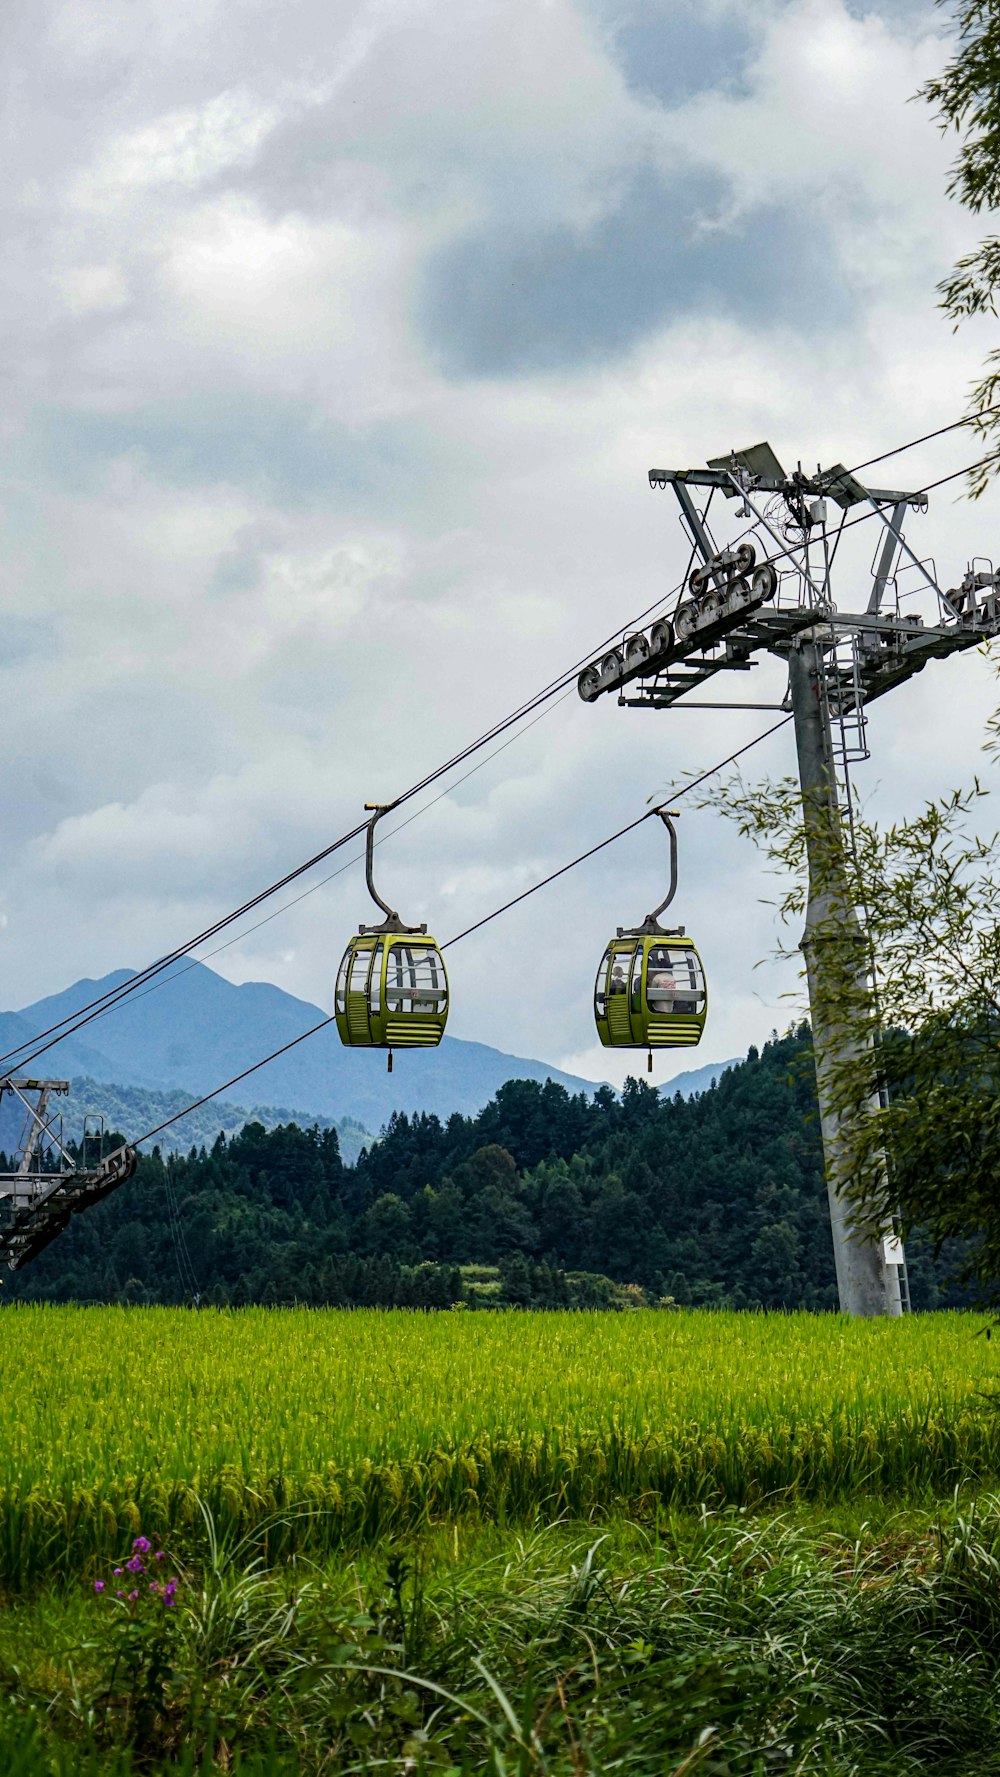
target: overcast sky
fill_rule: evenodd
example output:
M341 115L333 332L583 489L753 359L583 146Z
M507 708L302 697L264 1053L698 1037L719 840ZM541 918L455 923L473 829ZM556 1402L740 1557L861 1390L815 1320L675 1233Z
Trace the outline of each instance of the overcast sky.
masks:
M687 560L671 495L648 490L649 465L685 466L767 437L786 464L860 460L958 416L991 330L954 333L935 307L935 284L976 231L944 193L951 143L912 93L946 56L945 15L920 3L828 0L283 0L6 0L0 24L4 103L3 455L1 1004L15 1008L80 977L147 963L354 824L366 799L389 799L675 585ZM573 696L380 851L384 894L443 940L635 815L653 792L724 755L776 719L764 712L645 713ZM451 952L452 1033L617 1081L628 1068L595 1042L590 991L605 938L661 898L666 846L650 825ZM698 1060L731 1057L788 1020L794 969L757 965L775 945L769 883L751 849L710 812L684 813L677 917L698 937L711 976L711 1017ZM904 808L985 768L979 750L995 687L988 665L972 654L929 670L871 710L872 759L858 779L879 806ZM267 979L328 1009L342 944L370 909L357 866L209 960L232 980ZM1000 495L970 506L947 489L909 534L952 586L971 555L993 553ZM883 479L917 486L974 454L961 433L888 464ZM839 605L864 605L875 538L869 525L844 552ZM749 756L748 773L793 769L788 731ZM730 692L767 702L785 689L776 665Z

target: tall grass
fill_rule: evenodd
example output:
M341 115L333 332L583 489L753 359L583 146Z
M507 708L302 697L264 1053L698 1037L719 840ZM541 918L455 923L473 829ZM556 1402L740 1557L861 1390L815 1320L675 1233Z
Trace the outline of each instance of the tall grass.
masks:
M503 1521L590 1512L619 1505L750 1504L795 1497L829 1500L860 1493L919 1498L1000 1474L1000 1410L992 1403L996 1354L971 1316L937 1315L866 1324L809 1315L765 1316L700 1313L444 1315L256 1310L227 1312L19 1307L0 1314L0 1581L14 1588L112 1554L126 1532L142 1529L175 1536L200 1522L199 1498L226 1535L260 1527L268 1555L380 1537L448 1516L475 1512Z
M234 1755L248 1760L243 1777L341 1777L363 1772L541 1777L693 1777L1000 1777L1000 1500L983 1496L974 1509L900 1513L877 1532L859 1522L850 1538L787 1514L762 1521L738 1512L674 1515L658 1535L612 1520L599 1532L580 1526L473 1535L460 1558L457 1534L317 1565L299 1559L273 1573L244 1568L242 1551L214 1548L203 1566L185 1575L169 1642L169 1681L150 1690L150 1662L124 1672L120 1660L122 1616L108 1600L52 1591L0 1617L0 1765L25 1777L126 1776L125 1747L137 1773L234 1772Z

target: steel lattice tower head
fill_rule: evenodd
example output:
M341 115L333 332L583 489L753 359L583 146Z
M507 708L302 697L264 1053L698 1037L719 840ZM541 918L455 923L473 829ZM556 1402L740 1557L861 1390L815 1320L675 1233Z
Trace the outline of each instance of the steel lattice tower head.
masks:
M23 1112L23 1127L10 1170L0 1173L0 1258L12 1271L34 1258L64 1229L72 1215L92 1206L132 1176L139 1160L135 1149L127 1144L104 1156L103 1118L85 1115L79 1155L74 1155L64 1141L61 1113L49 1114L50 1100L69 1094L70 1081L0 1075L0 1108L7 1095ZM87 1126L93 1121L99 1124L99 1133L92 1137ZM88 1148L97 1147L88 1166Z

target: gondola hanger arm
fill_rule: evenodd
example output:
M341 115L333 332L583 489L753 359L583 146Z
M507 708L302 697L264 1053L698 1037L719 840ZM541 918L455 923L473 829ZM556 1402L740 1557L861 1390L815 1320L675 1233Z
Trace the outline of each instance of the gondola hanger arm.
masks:
M678 881L678 853L676 829L674 823L679 816L678 811L659 807L652 811L661 819L668 833L670 846L670 884L666 897L647 917L647 924L655 928L661 915L671 903L675 895Z
M372 817L368 824L366 842L366 878L368 890L373 900L387 917L382 927L360 926L361 934L376 932L426 933L426 925L416 926L407 926L401 922L398 912L390 907L381 897L375 887L373 873L374 833L377 822L386 813L398 806L398 800L385 804L364 803L365 811L371 813Z
M658 923L659 917L671 903L676 893L678 878L677 836L674 821L680 818L680 811L658 806L649 810L646 819L655 816L661 819L668 832L670 844L670 885L665 899L647 915L641 926L632 929L629 935L658 934L662 931ZM626 935L626 928L619 928L619 936Z

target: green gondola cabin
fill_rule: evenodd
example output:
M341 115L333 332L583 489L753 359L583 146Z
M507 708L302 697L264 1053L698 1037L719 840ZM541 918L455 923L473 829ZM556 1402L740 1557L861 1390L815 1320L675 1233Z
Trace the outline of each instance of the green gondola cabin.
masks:
M448 982L443 958L433 938L411 932L395 935L367 932L350 940L338 972L335 996L335 1017L342 1042L347 1046L394 1048L436 1046L444 1033L448 1009Z
M704 970L696 946L681 927L669 930L658 925L659 918L675 896L678 878L675 813L662 808L649 811L664 823L670 844L670 885L665 898L637 928L618 928L616 937L608 944L597 973L594 1006L597 1030L604 1047L647 1048L652 1069L652 1049L695 1045L700 1041L707 1016L707 992Z
M700 956L692 940L680 930L675 932L621 933L606 949L599 968L595 988L595 1021L602 1044L607 1047L661 1048L696 1045L700 1041L707 1015L707 990Z

